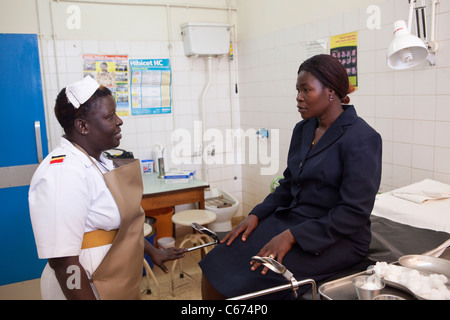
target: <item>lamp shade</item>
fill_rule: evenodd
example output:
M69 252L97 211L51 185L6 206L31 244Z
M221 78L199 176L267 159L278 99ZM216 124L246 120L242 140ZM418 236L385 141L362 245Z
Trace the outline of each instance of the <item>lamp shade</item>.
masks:
M428 54L428 50L424 42L416 36L411 35L406 25L405 21L400 20L394 23L394 38L389 45L387 53L387 65L393 69L405 69L414 67L426 60Z

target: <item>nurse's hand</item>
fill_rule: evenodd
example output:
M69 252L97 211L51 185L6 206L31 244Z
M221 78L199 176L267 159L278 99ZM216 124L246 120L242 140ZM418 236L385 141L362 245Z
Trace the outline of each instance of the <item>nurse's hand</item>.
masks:
M168 261L179 259L184 257L187 250L186 248L176 248L172 247L167 249L157 249L152 246L153 248L148 251L146 251L150 258L152 262L156 265L163 271L166 273L170 272L169 271L167 267L166 267L164 263Z
M284 257L292 248L295 243L296 243L295 239L289 229L272 238L258 253L257 256L264 257L269 257L276 260L280 263L282 263ZM251 266L252 264L251 270L253 271L257 269L261 266L261 263L255 261L251 261ZM267 273L268 269L267 267L264 267L261 273L264 275Z
M221 241L221 243L223 243L227 242L227 245L231 245L234 240L242 233L243 233L242 237L242 241L246 241L248 237L255 228L257 227L258 223L258 219L255 215L251 214L237 226L226 235Z

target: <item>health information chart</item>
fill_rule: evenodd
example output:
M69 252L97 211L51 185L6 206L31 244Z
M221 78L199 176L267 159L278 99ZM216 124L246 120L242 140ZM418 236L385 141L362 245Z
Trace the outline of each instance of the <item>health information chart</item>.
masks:
M171 69L169 59L130 59L131 81L131 110L133 115L154 114L166 114L171 113Z

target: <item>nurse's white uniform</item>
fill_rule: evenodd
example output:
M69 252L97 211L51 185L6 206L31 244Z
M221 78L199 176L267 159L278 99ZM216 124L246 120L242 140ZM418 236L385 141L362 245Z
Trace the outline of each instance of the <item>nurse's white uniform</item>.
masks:
M119 228L121 220L120 212L101 174L85 154L72 145L67 139L61 138L60 145L45 158L35 173L31 182L29 194L30 213L39 259L45 259L61 257L78 256L81 264L85 269L89 278L92 279L92 275L101 262L111 246L111 244L99 247L81 250L84 233L100 229L108 231ZM43 299L66 299L55 276L53 269L47 264L41 276L41 293ZM100 163L94 160L99 168L105 173L113 169L113 162L101 156Z

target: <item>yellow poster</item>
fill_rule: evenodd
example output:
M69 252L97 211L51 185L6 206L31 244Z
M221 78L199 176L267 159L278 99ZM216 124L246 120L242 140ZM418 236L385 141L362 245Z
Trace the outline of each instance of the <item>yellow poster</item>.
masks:
M352 32L331 37L330 42L330 54L341 62L348 74L350 83L356 88L358 87L357 64L357 32Z

